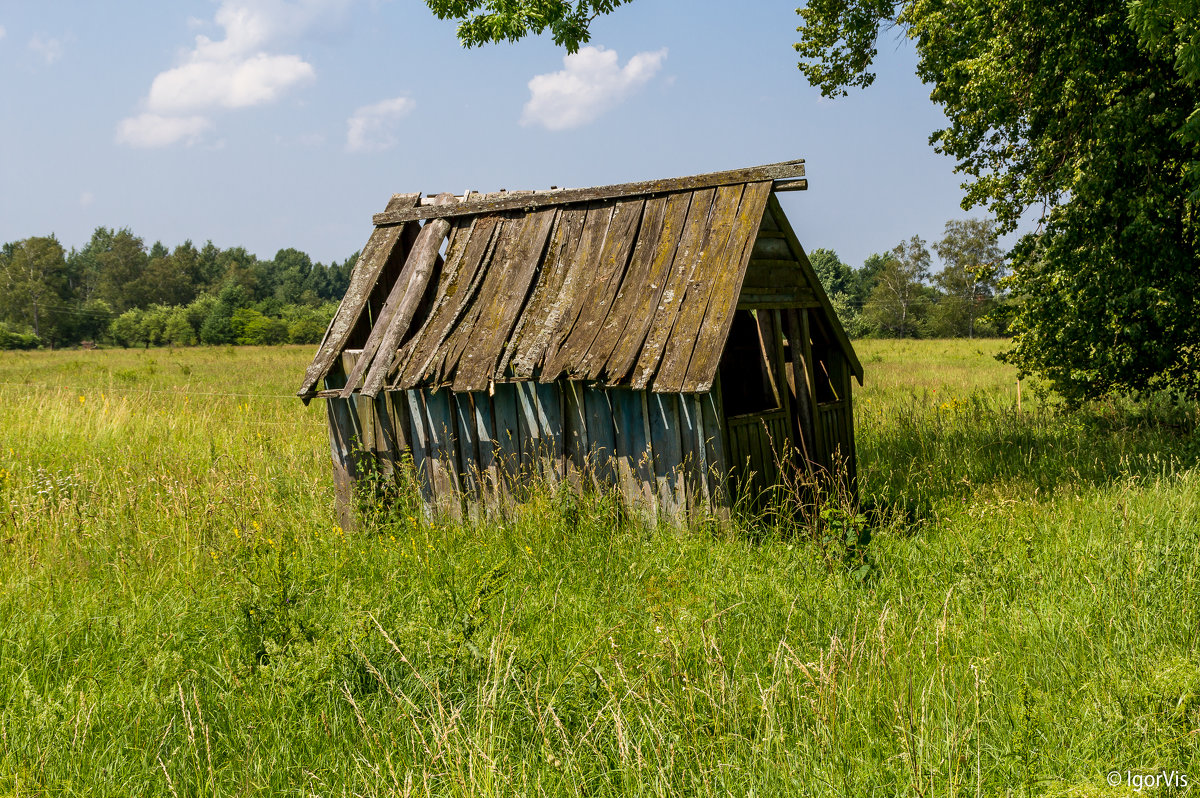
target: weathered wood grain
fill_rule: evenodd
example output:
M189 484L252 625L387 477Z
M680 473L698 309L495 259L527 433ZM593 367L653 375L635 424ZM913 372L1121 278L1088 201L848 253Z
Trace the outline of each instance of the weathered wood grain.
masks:
M527 215L511 227L514 234L498 247L478 296L481 310L471 334L474 341L460 359L453 381L454 391L484 390L495 377L498 362L507 345L511 331L525 303L540 263L557 209L552 208Z
M439 249L450 229L450 223L443 219L429 220L421 230L405 262L405 266L375 324L368 344L374 341L373 351L364 345L364 358L349 377L344 391L346 396L357 387L358 377L365 373L360 391L365 395L375 396L382 388L392 369L400 342L409 330L419 305L425 295L439 257ZM435 200L443 205L454 202L453 195L443 194ZM367 357L371 357L369 366L362 370Z
M658 303L653 312L653 320L632 373L631 386L636 390L644 389L656 373L662 355L673 329L688 286L699 262L716 191L715 189L705 189L693 193L677 248Z
M454 231L447 249L446 259L438 282L438 298L429 316L417 334L407 357L403 360L398 359L393 386L399 388L409 388L419 384L427 376L430 365L440 351L443 344L467 308L481 277L480 265L487 250L497 225L496 216L473 217L458 223L466 226Z
M517 386L513 384L496 384L492 395L493 419L493 440L495 447L499 503L503 506L508 504L521 474L521 453L520 420L517 399Z
M462 498L457 469L457 451L458 443L454 435L455 421L449 392L445 390L423 390L425 407L428 421L429 462L436 508L442 514L454 520L462 520Z
M583 288L597 268L609 226L617 206L616 202L602 202L589 206L576 248L569 264L561 289L548 310L544 324L549 333L545 337L545 348L538 363L541 367L540 376L541 381L553 381L563 372L567 359L559 357L560 348L578 316L581 304L585 299ZM535 353L531 352L526 358L533 357Z
M548 206L613 199L627 196L660 194L670 192L705 189L721 186L764 181L782 180L804 176L804 161L801 159L754 167L675 178L654 180L587 188L567 189L539 194L525 193L523 197L514 195L458 203L454 205L435 208L426 206L407 209L389 209L372 217L376 226L396 224L406 221L522 209L526 210Z
M618 485L616 463L616 422L611 395L612 391L588 385L584 390L584 397L589 439L588 460L600 485Z
M755 241L751 257L758 260L774 260L795 261L795 258L785 237L780 230L777 235L771 236L759 235Z
M428 421L424 406L422 390L405 391L404 397L408 405L408 415L410 424L409 437L418 490L426 513L432 512L435 498L430 460L431 456L429 441Z
M508 368L516 379L531 379L540 365L556 325L551 310L578 277L576 255L588 211L586 205L562 209L557 218L537 280L518 327L514 329L513 339L502 358L500 368Z
M298 393L303 398L310 398L314 387L323 379L346 345L347 340L357 324L385 264L402 238L404 227L373 230L355 265L348 288L306 373ZM394 211L415 206L420 194L399 194L393 196L387 206L387 211Z
M678 523L683 519L688 503L685 474L684 450L681 431L683 413L676 395L651 394L643 393L644 408L648 418L654 475L659 512Z
M547 363L541 375L541 381L549 382L565 371L574 376L581 376L586 370L584 364L585 356L604 324L625 273L646 202L640 199L617 201L598 256L578 286L574 302L564 315L560 335L561 343L553 360Z
M728 338L738 295L747 266L751 249L768 200L771 196L769 183L747 184L725 255L725 265L715 276L709 302L702 320L696 328L696 344L680 389L689 392L705 392L711 389L725 342Z
M620 382L632 366L652 320L650 309L656 306L664 289L665 281L690 199L690 193L678 193L646 201L637 237L626 273L616 290L604 324L575 372L590 380L603 379L607 382Z
M580 489L584 487L584 479L591 469L589 459L590 441L583 383L576 381L561 381L561 386L564 398L564 473L575 488Z
M722 274L731 270L730 266L746 244L734 237L740 213L746 213L740 207L743 194L750 188L740 185L718 187L706 228L704 238L691 279L687 283L674 327L664 347L662 359L652 383L655 393L677 393L683 389L693 352L708 341L700 326L714 294L730 285L732 281L721 281ZM711 343L723 351L725 339ZM731 257L730 250L737 253Z

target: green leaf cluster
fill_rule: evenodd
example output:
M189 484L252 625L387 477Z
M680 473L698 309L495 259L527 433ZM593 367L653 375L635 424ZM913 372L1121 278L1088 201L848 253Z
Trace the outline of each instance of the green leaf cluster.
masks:
M1199 395L1200 385L1189 354L1200 341L1200 322L1195 298L1200 291L1200 246L1197 241L1200 80L1197 2L1162 0L1027 3L1020 0L908 0L898 3L869 0L815 0L799 10L801 71L829 97L870 83L878 39L887 30L901 30L915 43L919 59L917 72L947 116L948 126L931 134L931 145L957 161L957 170L967 176L965 207L985 206L995 215L1000 233L1012 231L1031 208L1042 209L1041 227L1014 248L1007 287L1017 301L1013 347L1005 357L1024 372L1040 374L1072 400L1166 384Z
M564 47L572 54L590 40L590 24L594 19L631 0L496 0L426 0L426 4L439 19L458 19L457 37L465 47L473 47L488 43L513 42L531 34L538 35L549 31L556 45Z

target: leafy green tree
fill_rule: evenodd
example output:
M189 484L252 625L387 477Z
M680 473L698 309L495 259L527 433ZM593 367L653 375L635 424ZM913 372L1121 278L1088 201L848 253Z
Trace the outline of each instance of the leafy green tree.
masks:
M1195 132L1200 93L1195 0L1093 0L1028 3L1023 0L947 3L937 0L812 0L800 11L800 70L828 97L874 82L872 67L880 32L897 26L916 42L919 77L932 86L931 98L940 105L950 124L930 137L935 149L956 159L957 169L968 177L965 207L984 205L996 216L999 232L1011 231L1030 206L1045 207L1042 232L1025 237L1012 252L1010 286L1016 300L1013 347L1006 357L1023 371L1041 373L1063 394L1076 400L1114 390L1139 390L1158 382L1200 393L1200 379L1188 356L1200 345L1200 221L1194 184L1200 144Z
M855 278L854 289L851 295L851 302L858 308L864 307L869 296L877 283L879 275L890 259L888 254L875 253L867 257L864 261L863 266L854 273Z
M841 322L848 335L855 336L862 334L864 326L852 297L857 287L857 279L853 271L847 264L843 263L833 250L818 248L809 254L809 259Z
M6 246L0 256L0 311L4 319L28 325L36 337L54 343L67 299L66 258L61 244L52 236L31 237Z
M918 235L897 246L883 265L863 311L868 322L881 334L893 337L917 337L928 301L925 281L928 277L931 258L925 243Z
M141 309L133 308L117 316L111 323L109 329L109 336L119 345L126 348L137 345L146 345L145 328L142 324L144 313Z
M457 35L463 46L472 47L487 43L518 40L529 34L538 34L549 31L555 43L573 53L583 44L590 40L589 25L597 16L608 13L629 0L508 0L426 0L426 4L438 18L459 20Z
M134 235L128 227L116 231L101 227L96 229L87 248L89 255L95 258L98 268L96 296L106 302L118 313L128 309L146 307L150 301L150 290L144 279L148 258L144 242L141 238Z
M167 319L163 336L164 342L174 346L191 346L197 342L197 335L196 330L190 322L187 308L177 307L172 309Z
M943 263L943 269L934 276L934 282L944 292L937 306L937 311L949 335L974 338L978 319L993 309L1003 266L1003 254L999 246L995 223L990 220L967 219L946 221L944 238L932 245Z

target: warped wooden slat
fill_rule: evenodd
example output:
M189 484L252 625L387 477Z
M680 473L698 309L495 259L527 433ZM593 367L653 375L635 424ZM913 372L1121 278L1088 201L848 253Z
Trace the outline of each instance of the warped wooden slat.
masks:
M397 244L402 241L405 226L373 230L355 265L348 288L329 326L313 361L308 367L298 395L309 399L314 388L326 375L339 356L362 313L383 269ZM414 206L420 197L419 193L393 195L387 206L388 212Z
M536 273L557 209L552 208L527 215L512 227L513 232L502 252L498 247L478 296L481 312L471 333L472 342L459 361L453 382L454 391L484 390L494 378L497 364L509 340L509 335L526 301L533 278Z
M730 269L729 250L736 249L739 255L744 243L735 239L735 228L744 186L721 186L716 190L711 213L707 222L704 240L690 279L686 285L675 323L663 349L663 355L653 380L654 392L680 392L694 349L703 332L699 328L713 294L728 286L722 284L721 273ZM730 305L736 298L730 296ZM724 339L718 345L723 349Z
M372 340L380 333L361 387L362 394L374 396L381 390L395 360L398 346L410 327L440 258L439 249L450 229L450 223L442 218L426 222L411 250L400 275L372 331ZM366 358L364 357L348 380L345 390L346 395L357 387L357 378ZM455 202L453 195L443 194L434 201L445 205Z
M430 367L440 353L444 343L466 311L483 274L481 267L498 223L497 216L475 217L467 229L455 236L449 246L438 289L438 299L428 319L419 332L408 358L398 364L393 384L394 388L410 388L421 383L428 375Z
M655 318L654 310L658 307L667 284L692 198L691 193L678 193L659 199L649 200L630 265L604 328L589 354L585 366L587 379L604 379L609 385L624 382L635 364Z
M560 328L560 345L553 360L546 363L541 374L541 382L553 381L564 370L574 375L582 375L582 361L601 329L621 284L633 248L645 205L644 200L639 199L617 201L598 257L576 290L575 300L565 313Z
M716 192L714 188L694 192L664 289L659 302L653 310L653 320L632 374L631 385L636 390L644 389L656 372L665 346L673 327L689 281L699 259L710 213Z
M759 225L768 199L771 195L771 183L747 184L726 255L724 267L717 272L709 303L702 319L693 330L697 340L684 379L679 383L670 380L663 390L680 390L688 392L705 392L711 389L725 342L728 336L740 288ZM741 252L736 247L741 242Z
M560 291L551 304L542 323L545 333L538 338L545 343L539 349L531 349L523 357L525 363L534 369L541 368L541 378L546 379L556 360L559 347L577 316L576 303L582 286L595 266L603 247L604 239L616 205L614 202L600 202L588 207L578 241L569 261Z
M415 220L511 210L540 208L545 206L613 199L637 195L648 195L762 181L783 180L804 176L804 160L799 159L760 166L683 177L645 181L587 188L566 189L536 194L525 192L523 197L514 192L507 196L464 202L442 208L420 207L407 210L388 210L373 217L373 224L386 225Z
M548 322L552 307L559 299L567 280L581 236L588 208L581 206L565 209L560 213L532 295L522 315L520 326L514 331L513 339L498 368L509 367L517 379L529 379L540 362L554 328Z

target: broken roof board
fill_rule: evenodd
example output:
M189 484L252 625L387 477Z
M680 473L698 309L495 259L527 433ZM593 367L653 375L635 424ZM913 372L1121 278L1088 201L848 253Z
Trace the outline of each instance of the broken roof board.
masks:
M372 336L400 343L363 354L373 358L340 393L377 392L385 375L390 389L449 386L456 391L486 390L494 382L529 379L552 382L564 376L662 393L700 393L710 391L763 213L781 226L808 283L819 285L772 192L775 180L804 174L802 160L762 167L669 180L534 193L465 196L422 206L414 195L398 195L375 220L378 225L359 260L348 291L305 378L299 395L309 399L349 342L353 331L366 325ZM391 319L404 325L384 336L371 326L388 323L387 312L370 319L372 292L385 296L408 284L416 267L407 263L421 218L449 220L449 240L428 305L415 317ZM862 371L833 314L833 325L857 375ZM821 291L816 291L827 314L833 313ZM780 186L795 189L797 180Z

